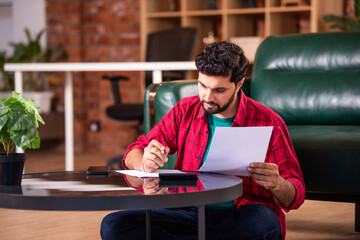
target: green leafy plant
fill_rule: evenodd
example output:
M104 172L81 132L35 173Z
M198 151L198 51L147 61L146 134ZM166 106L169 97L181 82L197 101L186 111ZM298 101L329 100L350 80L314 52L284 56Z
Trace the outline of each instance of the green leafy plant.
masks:
M0 99L0 141L3 145L5 151L8 155L15 152L15 146L21 147L23 150L28 149L35 149L40 147L40 139L39 134L37 130L39 123L45 124L43 120L38 112L39 107L36 106L31 99L27 100L20 96L20 94L12 91L12 97Z
M53 48L44 50L41 46L40 41L45 31L43 30L36 34L37 35L33 38L28 28L25 28L24 30L26 37L26 42L12 43L14 42L8 43L13 49L13 55L6 58L5 53L0 53L0 69L2 72L3 76L8 83L10 87L10 89L14 89L13 84L13 74L6 74L3 70L3 65L6 63L29 63L48 62L52 62L60 59L65 57L65 53L60 45L58 45ZM44 86L44 82L40 75L42 74L38 72L31 72L24 75L24 88L28 90L43 90Z
M41 62L49 62L57 60L63 56L63 52L58 45L55 49L49 49L43 50L40 43L41 38L45 32L45 30L41 30L33 39L28 28L25 28L24 31L26 36L27 42L23 43L24 42L14 43L12 42L8 45L12 46L14 51L13 56L8 59L8 61L13 62L28 62L32 63Z
M330 28L334 29L338 29L344 31L360 31L360 0L355 0L354 3L355 17L343 16L339 16L331 14L323 16L324 21L331 24Z

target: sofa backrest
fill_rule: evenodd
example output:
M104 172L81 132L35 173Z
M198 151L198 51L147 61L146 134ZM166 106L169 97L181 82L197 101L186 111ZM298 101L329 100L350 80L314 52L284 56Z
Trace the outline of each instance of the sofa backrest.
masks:
M284 120L288 124L351 125L359 125L360 121L360 32L338 33L297 34L282 36L271 36L265 39L259 47L255 59L252 76L251 89L251 97L276 111Z

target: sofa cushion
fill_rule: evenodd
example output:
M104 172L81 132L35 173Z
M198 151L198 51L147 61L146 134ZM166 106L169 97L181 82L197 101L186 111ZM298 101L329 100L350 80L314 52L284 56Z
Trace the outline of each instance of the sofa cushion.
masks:
M341 126L333 126L325 125L321 126L301 125L288 125L289 131L301 168L307 170L303 172L307 192L323 192L349 194L360 194L360 142L360 126L347 125Z
M360 41L360 32L355 33L345 33L297 34L285 36L271 36L265 39L258 49L253 71L251 87L251 97L276 111L284 120L288 124L313 124L358 125L360 117L360 49L358 45Z

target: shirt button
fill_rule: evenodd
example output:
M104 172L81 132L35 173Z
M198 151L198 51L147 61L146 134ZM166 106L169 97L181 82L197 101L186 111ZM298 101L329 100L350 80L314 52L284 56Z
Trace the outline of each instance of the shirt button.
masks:
M199 156L196 158L199 160L202 158Z
M208 131L206 131L206 134L208 134Z

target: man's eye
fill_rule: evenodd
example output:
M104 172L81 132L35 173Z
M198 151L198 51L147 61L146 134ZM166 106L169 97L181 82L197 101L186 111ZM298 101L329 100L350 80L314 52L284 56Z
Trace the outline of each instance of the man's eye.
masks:
M218 93L222 93L226 90L222 89L216 89L216 92Z

